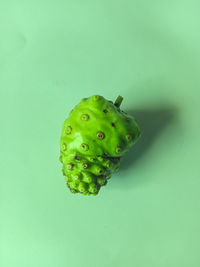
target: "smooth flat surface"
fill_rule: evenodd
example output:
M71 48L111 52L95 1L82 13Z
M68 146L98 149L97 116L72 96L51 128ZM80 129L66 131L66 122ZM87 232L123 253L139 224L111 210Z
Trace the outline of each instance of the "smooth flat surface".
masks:
M67 0L41 1L0 1L0 113L1 119L0 146L0 267L133 267L200 267L200 251L200 211L199 116L200 78L199 74L200 60L200 33L199 1L126 1L71 1ZM72 107L83 98L95 94L99 94L113 101L119 94L125 98L121 108L134 114L142 128L143 136L136 146L126 156L120 170L101 191L97 197L87 197L79 195L72 195L66 188L59 161L59 142L62 124Z

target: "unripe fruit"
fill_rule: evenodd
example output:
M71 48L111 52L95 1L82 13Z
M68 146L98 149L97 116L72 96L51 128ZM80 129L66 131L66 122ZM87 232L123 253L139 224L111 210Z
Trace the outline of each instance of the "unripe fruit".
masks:
M83 98L79 104L75 106L64 123L62 129L62 133L60 141L60 160L63 165L62 171L67 182L66 183L72 193L81 193L85 195L97 195L101 187L107 184L107 180L111 177L112 173L119 169L120 160L135 143L141 135L140 130L134 118L119 109L123 99L120 95L115 102L109 101L103 97L98 95L95 95L88 98Z

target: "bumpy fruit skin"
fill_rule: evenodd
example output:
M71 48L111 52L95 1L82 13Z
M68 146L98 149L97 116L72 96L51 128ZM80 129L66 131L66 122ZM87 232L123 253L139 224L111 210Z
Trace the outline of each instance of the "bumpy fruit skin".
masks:
M70 112L69 116L64 122L62 129L62 133L60 141L60 160L63 165L62 173L65 177L67 186L68 186L72 193L81 193L85 195L97 195L101 187L102 186L106 185L108 179L111 177L112 173L119 169L120 161L121 159L134 143L138 140L141 135L140 130L134 118L121 110L120 105L123 99L120 95L115 102L109 101L103 97L98 95L94 95L88 98L83 98L79 104Z

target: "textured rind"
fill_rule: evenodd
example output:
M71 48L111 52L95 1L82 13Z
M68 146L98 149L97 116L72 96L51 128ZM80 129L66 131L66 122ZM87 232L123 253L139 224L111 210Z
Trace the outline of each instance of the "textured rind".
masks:
M118 170L121 158L139 138L141 134L140 130L134 118L124 112L118 107L110 101L108 101L102 96L95 95L88 98L84 98L70 113L69 116L65 121L62 128L62 133L60 141L60 152L61 150L60 159L63 164L63 174L65 177L67 185L72 193L81 193L87 195L96 195L99 191L102 185L106 185L107 181L111 176L114 171Z

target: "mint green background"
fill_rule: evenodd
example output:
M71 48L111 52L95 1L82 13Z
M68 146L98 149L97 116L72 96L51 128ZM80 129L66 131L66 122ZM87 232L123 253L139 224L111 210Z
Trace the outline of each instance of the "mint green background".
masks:
M127 0L122 1L62 0L8 1L0 0L0 114L1 118L0 141L0 267L133 267L200 267L200 187L199 138L200 132L199 119L200 77L199 73L200 61L200 2L192 0L155 1ZM120 170L101 191L97 197L87 197L79 195L72 195L66 188L59 161L59 141L62 123L72 108L82 98L98 93L113 101L120 93L125 98L121 108L134 114L142 128L143 136L136 146L126 156Z

